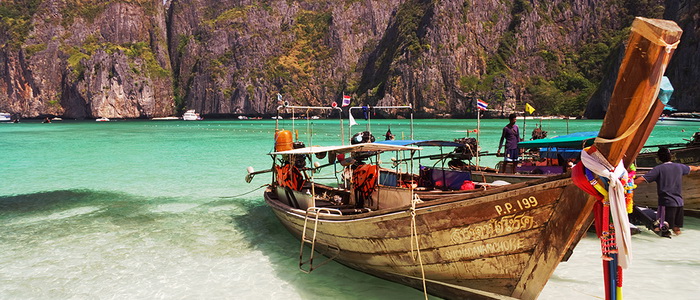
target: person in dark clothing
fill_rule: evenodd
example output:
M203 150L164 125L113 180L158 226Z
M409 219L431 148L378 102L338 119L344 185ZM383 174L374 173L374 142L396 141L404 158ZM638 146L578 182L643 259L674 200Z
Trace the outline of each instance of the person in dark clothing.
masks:
M656 182L657 184L659 226L663 226L663 221L667 222L669 226L677 236L681 233L680 227L683 227L683 210L684 202L681 194L682 190L682 176L689 174L689 172L695 172L700 171L700 167L696 166L690 166L678 163L671 162L672 157L668 148L664 147L660 147L657 153L659 159L662 163L643 175L635 179L635 184L639 184L645 182Z
M385 135L385 140L394 140L395 138L394 133L393 135L390 129L390 128L389 126L388 130Z
M516 114L509 114L509 123L503 129L498 148L497 152L497 156L499 156L501 152L501 149L504 145L505 140L505 161L509 162L513 161L517 161L519 156L519 150L517 146L518 142L520 142L519 133L519 129L516 123Z

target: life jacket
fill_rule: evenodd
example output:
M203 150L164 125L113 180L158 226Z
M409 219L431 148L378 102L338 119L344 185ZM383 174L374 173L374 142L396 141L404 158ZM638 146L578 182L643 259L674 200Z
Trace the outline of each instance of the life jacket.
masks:
M280 186L285 187L289 187L290 189L299 191L303 186L305 182L304 181L303 176L299 169L291 164L287 164L283 166L275 166L275 170L277 175L277 182Z
M369 164L364 164L359 166L354 170L353 175L353 182L355 191L359 192L359 195L362 196L363 200L369 198L374 190L375 190L378 176L378 166Z

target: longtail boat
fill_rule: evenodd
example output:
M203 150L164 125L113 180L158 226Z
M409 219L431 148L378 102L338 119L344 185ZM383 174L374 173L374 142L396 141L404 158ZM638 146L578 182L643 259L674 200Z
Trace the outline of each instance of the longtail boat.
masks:
M294 148L290 131L278 131L276 135L275 152L269 153L273 159L273 180L264 193L265 200L282 224L301 241L299 267L309 273L330 259L363 272L410 286L440 297L452 299L536 299L558 264L571 252L592 221L592 211L596 200L573 185L570 177L565 174L515 184L463 191L421 190L421 174L411 174L410 159L405 172L382 169L377 162L377 154L396 151L410 156L421 148L370 143L340 146ZM681 30L671 21L637 18L632 25L633 30L606 116L594 146L610 164L617 165L623 158L632 160L645 141L658 116L656 112L655 93L673 49L668 47L680 40ZM346 183L335 187L314 182L314 171L319 168L312 160L325 158L336 167L338 160L344 167ZM323 262L313 256L317 252L327 257Z

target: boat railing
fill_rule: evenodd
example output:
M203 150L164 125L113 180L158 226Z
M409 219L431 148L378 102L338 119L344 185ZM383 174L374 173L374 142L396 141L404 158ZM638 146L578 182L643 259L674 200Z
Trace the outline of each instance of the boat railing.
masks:
M319 216L323 213L333 215L342 215L341 211L337 209L320 207L310 207L306 210L303 229L301 235L301 241L299 259L299 267L302 272L309 273L336 258L340 252L340 248L330 245L327 247L335 253L328 256L328 258L316 266L314 266L313 262L315 251L315 245L319 220ZM315 215L313 232L311 240L308 238L306 233L308 226L309 215ZM304 260L304 252L305 244L310 244L311 250L308 259ZM308 263L308 270L303 268Z

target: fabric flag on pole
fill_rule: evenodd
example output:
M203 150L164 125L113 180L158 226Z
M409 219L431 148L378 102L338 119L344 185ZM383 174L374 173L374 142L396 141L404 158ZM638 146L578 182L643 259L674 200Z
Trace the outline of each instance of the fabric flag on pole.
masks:
M351 97L348 95L343 95L342 107L345 107L350 105Z
M477 99L477 108L480 110L487 110L487 108L488 104L484 101L480 99Z
M349 127L351 127L355 125L359 125L358 124L355 120L352 114L353 113L349 113Z
M529 103L526 103L525 107L525 111L529 113L530 114L532 114L535 110L534 106L533 108Z

